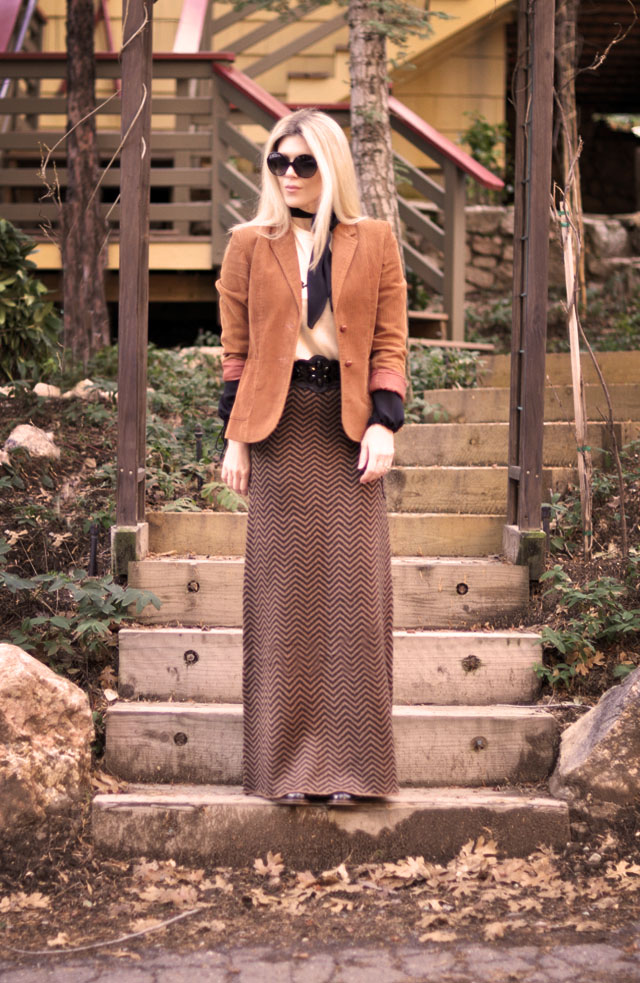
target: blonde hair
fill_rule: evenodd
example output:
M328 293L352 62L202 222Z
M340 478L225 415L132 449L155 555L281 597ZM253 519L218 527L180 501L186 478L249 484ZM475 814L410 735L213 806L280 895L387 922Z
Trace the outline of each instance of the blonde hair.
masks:
M353 162L347 138L339 125L326 114L314 109L301 109L279 120L269 134L263 151L261 192L256 215L251 221L236 225L234 229L252 226L266 227L265 236L276 239L282 236L291 228L291 215L282 195L277 177L270 172L267 166L267 157L286 136L299 135L305 140L317 162L322 181L322 191L313 227L313 268L319 263L330 233L331 216L333 211L339 222L352 225L363 218Z

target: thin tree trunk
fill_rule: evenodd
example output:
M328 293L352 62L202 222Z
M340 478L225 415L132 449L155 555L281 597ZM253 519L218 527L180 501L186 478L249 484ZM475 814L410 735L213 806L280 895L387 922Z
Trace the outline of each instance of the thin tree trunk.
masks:
M99 178L99 166L94 115L90 115L95 108L94 87L95 78L93 41L94 27L94 13L92 0L67 0L67 54L68 122L67 155L68 181L66 197L62 211L62 239L64 318L63 339L65 348L86 367L88 360L93 353L109 343L109 324L104 285L104 274L106 266L106 223L100 216L98 199L89 200Z
M558 105L561 117L559 131L562 168L562 187L568 188L570 211L581 242L585 242L584 233L580 172L577 161L573 168L573 181L568 181L579 142L575 82L577 67L577 52L576 35L577 19L580 0L557 0L555 42L556 82ZM583 312L586 307L586 287L585 254L583 249L580 254L577 274L579 307Z
M348 11L350 59L351 107L351 144L360 192L365 213L370 217L387 220L391 225L399 242L400 233L389 119L386 37L367 26L372 19L383 20L385 15L378 5L367 0L350 0Z

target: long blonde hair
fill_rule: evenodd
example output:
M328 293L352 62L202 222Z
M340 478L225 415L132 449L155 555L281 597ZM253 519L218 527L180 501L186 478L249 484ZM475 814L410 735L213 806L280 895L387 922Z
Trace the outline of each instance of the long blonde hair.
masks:
M340 126L326 114L314 109L301 109L279 120L269 134L263 151L261 192L256 215L251 221L239 224L234 227L260 226L266 230L262 233L270 238L279 238L291 228L291 215L282 195L277 178L267 168L267 156L285 136L299 135L304 139L317 162L322 181L322 191L313 227L313 268L319 263L330 233L331 215L333 211L340 223L353 224L363 218L352 157L347 139Z

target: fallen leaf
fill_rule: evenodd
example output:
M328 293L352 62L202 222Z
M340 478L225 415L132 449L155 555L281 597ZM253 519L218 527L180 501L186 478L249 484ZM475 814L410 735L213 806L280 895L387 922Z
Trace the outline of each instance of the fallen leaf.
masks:
M57 936L53 938L47 939L47 945L50 947L62 947L67 946L71 943L67 934L67 933L60 931Z
M432 941L435 942L447 942L454 941L457 937L457 933L451 931L435 930L434 931L425 933L418 938L420 942Z
M485 924L483 931L485 940L491 941L497 938L502 938L507 930L508 930L512 927L509 923L496 921Z
M274 854L268 850L266 864L261 858L257 858L254 862L253 866L255 871L262 876L269 876L273 882L280 880L280 875L284 869L284 865L282 862L282 857L280 853Z

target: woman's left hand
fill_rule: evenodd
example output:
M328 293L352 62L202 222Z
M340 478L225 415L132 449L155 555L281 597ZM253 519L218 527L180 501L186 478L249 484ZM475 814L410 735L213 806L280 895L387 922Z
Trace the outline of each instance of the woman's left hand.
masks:
M366 429L361 444L361 449L358 464L358 469L364 471L359 482L364 483L374 481L381 477L391 469L394 453L394 435L392 431L379 424L373 424Z

